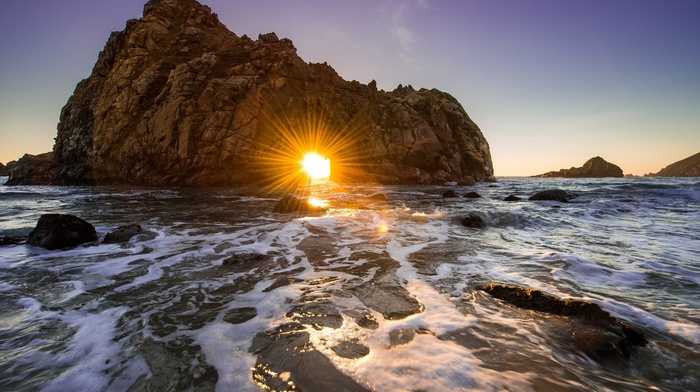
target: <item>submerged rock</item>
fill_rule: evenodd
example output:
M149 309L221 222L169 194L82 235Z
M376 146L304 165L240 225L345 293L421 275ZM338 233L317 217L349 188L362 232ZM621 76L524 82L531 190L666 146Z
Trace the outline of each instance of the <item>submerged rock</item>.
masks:
M510 202L519 201L523 199L514 195L510 195L502 200Z
M552 201L567 202L574 197L570 194L563 190L557 189L547 190L538 192L531 196L528 200L535 201Z
M14 237L13 237L4 236L0 237L0 246L18 245L23 244L26 242L26 238Z
M471 192L469 192L464 195L465 198L479 198L483 197L478 193L473 191Z
M592 358L604 360L617 356L629 357L632 348L644 346L648 343L643 334L635 330L629 323L618 320L612 316L595 303L571 298L562 299L535 289L491 283L480 288L494 297L507 302L517 307L586 321L575 327L571 334L577 347Z
M240 324L252 319L257 316L257 312L256 308L252 307L242 307L229 310L223 317L223 321L233 324Z
M120 226L114 230L109 232L104 238L103 243L108 244L123 243L127 242L134 236L138 234L143 232L142 226L135 224L128 225Z
M222 263L222 267L233 270L236 272L246 272L256 268L266 267L271 262L272 256L255 253L237 253L224 260Z
M288 213L311 212L324 212L327 210L324 208L312 205L305 199L300 199L295 197L291 195L286 195L277 202L273 208L273 212L280 213Z
M443 198L455 198L460 196L453 190L448 190L443 193Z
M482 228L486 226L486 222L482 216L476 213L472 212L466 216L461 219L461 223L466 227L475 228Z
M46 214L41 216L36 226L30 234L26 244L43 247L50 250L71 248L86 243L96 241L98 238L94 226L80 218L72 215L60 214Z
M284 390L289 391L299 390L304 391L359 391L364 392L368 391L352 379L338 370L329 359L314 347L310 340L309 332L304 331L305 327L297 323L288 323L280 326L270 331L257 334L254 338L249 351L256 356L256 363L252 372L253 379L266 390L280 391ZM342 349L338 348L341 353L347 353ZM363 350L358 347L354 347L358 351Z
M342 341L337 345L330 348L339 356L345 358L351 359L355 359L363 357L369 354L370 350L368 347L358 343L355 341Z

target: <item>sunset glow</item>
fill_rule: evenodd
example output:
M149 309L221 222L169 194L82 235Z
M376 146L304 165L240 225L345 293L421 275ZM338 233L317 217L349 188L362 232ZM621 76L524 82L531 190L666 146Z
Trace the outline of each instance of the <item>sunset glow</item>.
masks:
M307 153L302 162L303 170L310 176L312 180L318 180L329 179L331 171L329 158L325 158L315 153Z

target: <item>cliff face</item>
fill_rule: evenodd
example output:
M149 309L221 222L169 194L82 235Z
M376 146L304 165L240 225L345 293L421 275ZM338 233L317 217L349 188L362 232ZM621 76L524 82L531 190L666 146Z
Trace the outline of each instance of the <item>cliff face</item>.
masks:
M89 78L81 81L62 111L54 151L54 183L65 184L129 183L156 186L207 186L248 184L290 180L289 174L298 172L297 164L303 152L315 150L331 158L333 175L337 181L364 181L374 179L384 183L439 183L447 181L493 181L493 172L488 142L461 106L451 95L439 91L400 86L392 92L378 91L374 82L367 85L343 80L328 64L306 64L297 54L292 42L269 33L254 41L231 33L208 8L193 0L152 0L145 5L143 18L129 21L124 31L112 33ZM32 178L15 178L15 183L32 183Z
M700 153L699 153L674 163L664 168L655 174L651 174L650 176L668 177L700 177Z
M569 169L562 169L558 171L554 171L534 176L532 177L542 177L546 178L553 177L580 178L591 178L614 177L623 177L623 170L618 166L608 162L600 157L594 157L585 162L582 167L577 168L573 167Z

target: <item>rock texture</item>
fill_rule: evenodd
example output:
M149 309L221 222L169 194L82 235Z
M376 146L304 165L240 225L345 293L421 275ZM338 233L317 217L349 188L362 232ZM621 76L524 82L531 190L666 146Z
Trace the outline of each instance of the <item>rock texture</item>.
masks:
M674 163L664 168L657 173L648 175L648 176L671 177L700 177L700 153L699 153Z
M27 244L44 248L50 250L63 249L72 248L81 244L94 241L98 239L94 226L78 217L72 215L60 214L46 214L41 216L36 226L30 234L28 239Z
M624 177L621 167L614 164L610 163L599 157L595 157L588 160L583 166L578 168L574 167L567 169L562 169L558 171L554 171L534 176L532 177L542 177L546 178L551 177L582 178Z
M57 165L55 160L55 156L53 152L36 155L26 154L17 161L12 161L7 164L7 169L9 177L6 185L20 185L24 184L41 185L49 185L54 184Z
M551 189L538 192L531 196L528 200L535 201L550 201L567 202L574 197L566 191L559 189Z
M390 93L378 89L374 80L368 85L342 79L329 65L304 63L289 39L279 39L274 33L264 34L256 40L230 32L207 7L192 0L151 0L145 5L142 19L128 21L125 29L111 35L89 78L80 82L61 113L54 153L52 184L97 184L124 183L157 186L207 186L253 184L261 181L293 183L303 151L314 149L330 158L335 182L375 180L384 183L428 183L488 181L494 180L489 145L479 129L453 97L441 91L400 86ZM38 181L28 170L13 174L13 183L34 183Z
M571 298L562 299L535 289L491 283L480 288L494 297L507 302L517 307L587 321L579 324L569 335L573 337L575 345L585 353L590 356L597 359L607 359L620 355L629 359L631 351L636 347L644 347L648 342L644 335L635 329L628 323L615 318L595 303Z

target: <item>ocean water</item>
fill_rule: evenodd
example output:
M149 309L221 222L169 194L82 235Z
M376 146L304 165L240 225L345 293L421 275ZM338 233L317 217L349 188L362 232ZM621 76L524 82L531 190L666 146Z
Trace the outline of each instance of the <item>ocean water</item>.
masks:
M26 237L44 213L72 213L95 225L100 239L118 226L136 223L145 231L124 244L89 244L68 250L50 251L22 244L0 246L0 391L258 391L262 390L483 391L607 390L616 391L700 391L700 180L694 179L635 178L615 179L549 179L501 178L497 183L472 186L341 186L330 183L315 184L304 191L329 209L323 214L277 214L271 209L280 196L253 189L152 189L113 187L0 187L0 237ZM650 344L633 350L628 358L593 359L572 342L578 320L519 309L489 296L478 288L492 282L532 287L560 297L590 300L645 334ZM527 197L543 189L563 189L579 196L568 203L526 201ZM487 222L484 228L464 228L459 219L475 213ZM448 188L460 194L476 190L482 198L442 198ZM502 201L510 193L524 198L518 202Z

